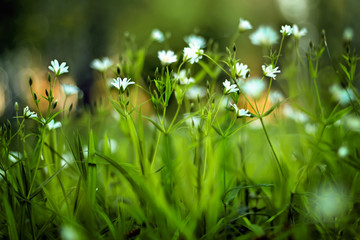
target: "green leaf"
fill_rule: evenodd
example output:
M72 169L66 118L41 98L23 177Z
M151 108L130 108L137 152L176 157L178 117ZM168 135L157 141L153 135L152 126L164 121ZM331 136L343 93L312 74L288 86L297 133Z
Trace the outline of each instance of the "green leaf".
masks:
M266 117L267 116L271 113L279 106L285 101L288 99L285 99L281 101L272 106L269 110L262 115L262 117Z
M149 121L158 129L163 133L165 133L165 131L160 125L150 118L144 115L141 116Z
M241 218L243 219L245 223L247 228L253 232L254 232L257 237L263 236L265 233L262 227L258 225L254 224L253 224L245 217Z
M11 240L16 240L20 238L18 238L17 227L16 229L17 224L15 219L13 211L10 205L6 196L7 196L7 194L3 194L3 202L5 210L7 224L4 226L7 226L8 230L9 238Z
M348 79L349 81L350 79L350 75L347 69L343 64L339 63L340 66L346 75Z
M334 123L342 118L354 109L352 108L354 107L350 106L346 108L341 110L336 113L331 117L328 120L327 118L326 124L329 125L333 124Z

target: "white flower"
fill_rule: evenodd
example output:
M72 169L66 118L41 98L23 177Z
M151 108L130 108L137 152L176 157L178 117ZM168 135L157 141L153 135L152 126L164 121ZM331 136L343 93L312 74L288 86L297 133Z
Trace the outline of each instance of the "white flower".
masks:
M240 19L239 23L238 28L240 32L244 32L248 30L251 30L252 29L252 25L251 24L248 20L245 20L241 18Z
M231 84L230 81L226 80L223 82L224 90L224 94L230 94L230 93L239 91L239 89L238 89L236 84Z
M347 90L342 88L337 84L333 84L329 89L329 90L332 95L332 97L342 105L346 105L350 103L351 101L355 99L355 96L352 90L351 89Z
M37 115L37 113L33 112L31 112L28 106L26 106L23 111L23 114L25 118L35 118L39 117Z
M61 74L66 73L68 72L68 68L70 67L66 66L66 62L61 63L61 64L60 66L58 60L54 59L56 60L51 61L51 66L49 66L49 69L54 72L56 76L60 76Z
M128 78L121 79L119 76L117 79L113 79L113 82L111 84L119 90L121 91L125 91L128 85L135 84L135 82L129 81L132 79L126 79Z
M266 46L270 46L273 44L277 43L279 37L276 33L271 27L265 26L260 26L255 32L250 35L250 39L252 43L252 44L257 45Z
M302 28L300 31L298 27L296 24L294 24L292 30L293 28L293 34L296 39L298 39L306 35L307 34L307 30L306 28Z
M188 78L186 73L186 69L185 71L184 69L180 71L179 74L175 73L173 74L175 79L177 79L181 85L188 85L192 83L195 83L195 79L190 77Z
M353 41L352 40L354 36L354 30L352 28L348 27L344 30L343 35L343 40L347 42Z
M236 63L235 68L235 74L237 79L241 77L241 78L245 79L249 76L250 70L248 67L249 66L242 63Z
M271 91L269 95L269 97L272 103L277 103L283 100L284 98L284 97L281 92L277 91Z
M250 117L251 115L248 110L243 109L239 109L236 104L231 104L230 102L230 105L234 108L235 112L238 117Z
M78 87L73 85L67 84L62 84L63 90L66 96L70 96L71 95L76 94L81 91Z
M186 95L187 98L192 100L196 100L196 99L205 97L206 95L206 88L201 86L194 85L187 90Z
M342 146L338 149L337 153L339 157L344 158L349 154L349 151L347 147L346 146Z
M273 78L275 81L276 75L274 74L280 73L280 70L278 70L278 67L273 68L273 66L271 65L268 66L262 65L262 68L264 76L266 76L270 78Z
M158 29L154 29L151 34L151 39L160 43L164 41L165 39L163 32L162 32Z
M187 118L186 121L185 121L188 126L192 126L196 128L199 128L201 123L201 117L199 116L193 116L189 117L189 114L184 114L184 118Z
M283 114L289 118L292 119L297 122L304 123L308 121L308 116L302 112L298 111L295 111L289 104L285 104L284 108L283 109Z
M101 72L105 72L107 69L113 65L113 63L108 57L104 57L102 60L98 59L95 59L91 62L90 67Z
M282 34L282 35L286 36L290 36L293 32L293 30L291 26L289 25L283 25L285 26L281 26L280 34L281 32Z
M249 80L244 83L242 89L243 87L244 92L249 95L255 99L258 99L261 95L265 88L265 82L260 79L255 78Z
M192 64L199 61L202 57L202 55L204 52L205 51L201 49L199 45L195 44L190 44L190 47L185 47L184 50L184 56L183 60L185 61L189 61Z
M47 128L50 130L55 130L53 129L60 128L62 126L61 122L55 122L54 119L52 120L47 124Z
M174 52L170 50L168 51L163 50L158 52L158 57L163 65L167 65L173 63L177 61L177 57L174 53Z
M204 38L200 36L192 35L185 37L184 39L187 44L191 47L191 45L194 45L198 47L199 48L205 48L206 44L206 42Z

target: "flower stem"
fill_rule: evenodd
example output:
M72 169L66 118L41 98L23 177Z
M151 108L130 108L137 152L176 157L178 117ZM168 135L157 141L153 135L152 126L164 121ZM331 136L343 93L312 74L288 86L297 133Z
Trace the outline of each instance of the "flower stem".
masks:
M275 158L280 172L281 172L281 174L284 178L284 174L282 169L278 158L274 148L268 134L262 118L261 116L260 118L259 118L263 129L268 142Z

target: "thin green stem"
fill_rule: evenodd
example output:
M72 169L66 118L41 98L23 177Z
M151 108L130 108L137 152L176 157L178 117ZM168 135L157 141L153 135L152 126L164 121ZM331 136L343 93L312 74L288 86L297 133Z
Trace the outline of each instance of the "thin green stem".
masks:
M172 127L176 120L180 111L182 104L178 104L177 110L173 119L169 127L168 128L167 132L170 132Z
M268 134L264 123L262 118L261 117L259 118L263 129L268 142L270 146L277 163L279 169L283 177L284 177L284 174L282 169L278 158L274 148Z
M270 92L270 91L272 84L273 78L270 78L270 81L266 97L264 105L262 111L261 115L263 115L263 114L265 110L268 99Z
M206 54L201 54L206 57L216 64L219 68L231 78L232 77L231 74L230 74L220 65L212 58L208 55Z

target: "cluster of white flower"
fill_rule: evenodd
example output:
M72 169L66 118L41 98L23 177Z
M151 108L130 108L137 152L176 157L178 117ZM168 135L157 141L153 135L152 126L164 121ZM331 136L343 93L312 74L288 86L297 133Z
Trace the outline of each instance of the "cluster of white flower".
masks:
M203 48L206 46L206 42L204 38L199 36L193 35L189 35L191 36L185 37L185 42L188 43L189 47L185 47L183 51L184 53L183 61L188 61L192 64L199 61L202 57L202 55L204 52Z

